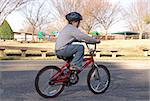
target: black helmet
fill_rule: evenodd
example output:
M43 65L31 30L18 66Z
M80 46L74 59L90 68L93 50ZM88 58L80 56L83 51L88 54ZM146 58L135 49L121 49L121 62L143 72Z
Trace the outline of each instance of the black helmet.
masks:
M80 14L76 12L71 12L69 13L65 16L68 21L69 22L74 21L78 21L82 20L82 18L81 14Z

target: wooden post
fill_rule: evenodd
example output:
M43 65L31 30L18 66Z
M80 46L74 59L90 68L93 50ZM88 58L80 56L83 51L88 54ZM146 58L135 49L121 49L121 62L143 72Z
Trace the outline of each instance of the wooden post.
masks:
M0 57L5 57L6 55L4 52L5 49L4 48L0 48Z
M100 56L100 52L102 51L96 51L96 58L99 58Z
M42 57L46 57L46 55L47 51L45 50L41 50L42 56Z
M144 55L146 58L148 55L148 51L150 50L146 49L143 49Z
M112 56L114 59L117 55L117 52L119 52L115 50L110 52L112 52Z
M21 48L21 53L22 51L21 56L24 57L26 56L26 53L27 49L25 48Z

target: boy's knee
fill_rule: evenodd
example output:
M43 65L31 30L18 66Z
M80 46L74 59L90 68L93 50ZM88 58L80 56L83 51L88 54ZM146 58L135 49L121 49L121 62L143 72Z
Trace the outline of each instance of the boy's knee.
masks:
M79 49L84 51L84 47L85 46L81 45L80 44Z

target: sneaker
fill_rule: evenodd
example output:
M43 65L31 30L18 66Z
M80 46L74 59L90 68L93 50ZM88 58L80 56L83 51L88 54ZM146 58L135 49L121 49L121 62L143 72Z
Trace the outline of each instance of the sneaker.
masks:
M70 70L73 71L77 72L77 74L81 72L83 70L81 68L75 65L74 66L70 66Z

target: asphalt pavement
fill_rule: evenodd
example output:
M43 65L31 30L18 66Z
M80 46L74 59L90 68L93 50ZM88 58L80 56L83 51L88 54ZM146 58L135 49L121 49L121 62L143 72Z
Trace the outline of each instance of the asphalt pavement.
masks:
M21 61L14 60L12 61L0 61L0 101L150 101L150 61L102 61L97 63L107 66L110 71L111 75L111 82L110 86L107 91L103 94L94 95L88 88L86 80L87 79L87 75L90 69L90 68L85 70L79 75L80 79L78 83L78 84L75 85L70 87L66 87L62 93L57 97L52 99L47 99L43 98L39 95L37 93L34 86L34 80L37 73L39 69L40 69L47 65L55 65L60 66L65 62L59 61L51 61L45 60L47 61L39 60L33 60L29 61L29 60L25 61L21 60Z

